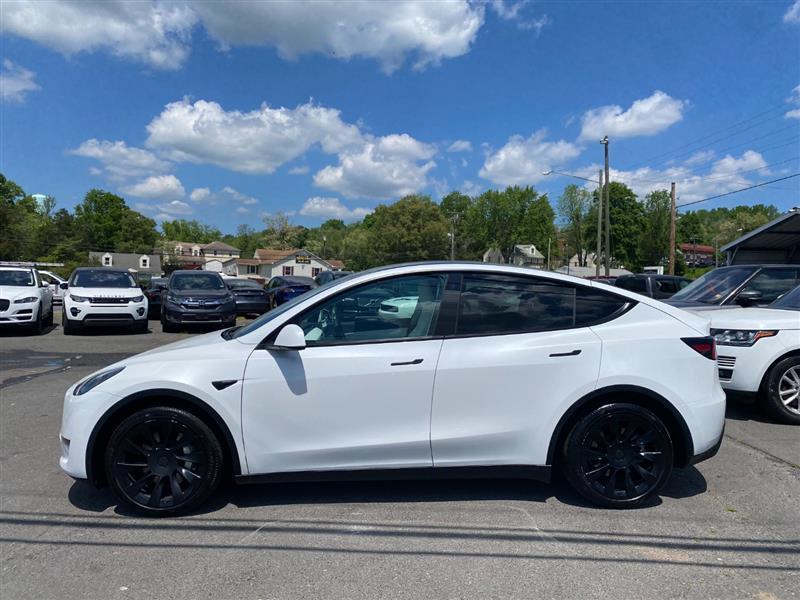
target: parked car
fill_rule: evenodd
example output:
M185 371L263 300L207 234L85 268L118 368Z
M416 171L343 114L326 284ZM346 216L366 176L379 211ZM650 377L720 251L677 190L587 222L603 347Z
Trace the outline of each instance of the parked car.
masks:
M215 324L225 327L235 326L236 316L236 303L233 295L227 287L219 273L209 271L191 270L179 270L172 273L162 299L161 321L164 332L177 332L183 325Z
M66 280L51 271L39 271L39 274L42 281L48 284L53 294L53 300L54 304L62 304L64 291L61 287L61 284L66 283Z
M314 279L317 285L321 286L333 281L346 277L354 273L351 271L340 271L324 270L317 275Z
M148 329L147 313L148 309L148 300L129 272L125 270L104 267L100 268L78 268L72 273L68 282L60 285L66 292L63 297L62 324L65 335L73 335L85 327L98 326L122 326L130 328L139 333L146 333Z
M712 330L718 346L718 361L720 381L724 389L733 393L753 396L774 417L782 422L800 425L800 285L763 309L734 309L710 313Z
M267 293L258 282L250 279L237 279L225 279L225 283L233 295L235 300L237 314L242 315L260 315L270 309L269 299Z
M363 272L301 295L247 325L208 334L131 357L85 377L66 391L61 433L61 466L71 477L109 484L122 503L149 515L180 513L202 504L220 484L227 468L241 481L276 481L346 477L469 476L489 473L549 480L553 468L560 468L574 488L593 503L618 508L638 506L659 492L674 468L694 464L715 454L722 438L725 404L707 319L636 294L572 277L506 265L437 262L385 267ZM409 320L383 319L376 298L416 296L415 312Z
M38 334L44 333L44 328L53 324L53 292L49 285L40 278L40 274L33 266L0 266L0 327L4 328L13 327L24 327Z
M144 289L144 293L148 300L148 319L160 319L163 292L167 289L168 278L151 278L146 288Z
M692 281L687 278L676 276L653 274L636 274L632 275L624 275L617 278L614 284L618 287L657 299L665 299L671 297L681 289L689 285Z
M308 277L296 276L278 276L272 278L265 288L267 292L271 310L276 307L296 297L309 291L317 286L314 280Z
M722 307L739 306L745 307L752 306L764 307L800 283L800 266L792 265L735 265L715 269L706 273L678 292L665 302L682 308L711 309Z

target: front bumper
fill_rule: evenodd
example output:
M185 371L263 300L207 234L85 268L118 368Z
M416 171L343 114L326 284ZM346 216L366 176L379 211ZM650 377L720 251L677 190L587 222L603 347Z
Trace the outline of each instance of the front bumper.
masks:
M161 310L162 318L168 322L173 324L200 323L228 323L236 320L236 309L233 305L211 309L191 308L170 303L164 305Z
M71 302L67 301L63 308L66 317L72 325L91 326L105 326L114 325L129 326L137 322L146 320L148 307L146 301L121 305L109 305Z
M74 385L65 394L63 405L62 421L59 439L61 452L59 462L61 469L71 477L78 479L87 479L87 451L91 435L94 427L109 408L119 401L119 397L99 390L93 390L81 396L73 396Z
M32 323L36 320L38 312L38 301L36 302L21 304L16 304L11 300L7 309L0 312L0 326L5 326L24 325Z

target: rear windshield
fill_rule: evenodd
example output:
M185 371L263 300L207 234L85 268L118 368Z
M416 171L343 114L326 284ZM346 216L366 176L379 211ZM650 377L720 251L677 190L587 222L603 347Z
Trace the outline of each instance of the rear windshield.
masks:
M177 274L172 276L170 283L170 288L181 291L190 290L218 290L225 289L225 285L221 277L215 274L198 272L198 273Z
M114 288L124 288L137 287L136 283L132 277L127 273L117 271L99 270L88 270L86 271L77 271L73 274L69 286L75 287Z
M672 296L671 300L676 301L695 302L707 304L719 304L746 281L753 273L755 269L751 267L730 267L721 269L715 269L705 274Z
M31 270L0 270L0 285L26 287L35 285L33 274Z
M226 280L227 287L231 289L252 288L259 289L262 287L258 282L246 280Z
M310 278L305 277L291 276L286 276L282 279L290 286L314 286L315 284L314 280Z

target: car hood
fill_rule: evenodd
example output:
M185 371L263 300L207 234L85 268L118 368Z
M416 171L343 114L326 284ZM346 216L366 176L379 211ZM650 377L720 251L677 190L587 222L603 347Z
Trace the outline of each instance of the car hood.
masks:
M0 286L0 298L12 300L19 298L38 295L38 288L34 286Z
M711 327L717 329L738 329L747 330L770 329L800 329L800 311L763 308L738 308L716 312L705 315L711 319Z
M131 298L141 296L144 292L139 288L105 288L83 287L78 287L70 286L67 291L78 296L98 298Z

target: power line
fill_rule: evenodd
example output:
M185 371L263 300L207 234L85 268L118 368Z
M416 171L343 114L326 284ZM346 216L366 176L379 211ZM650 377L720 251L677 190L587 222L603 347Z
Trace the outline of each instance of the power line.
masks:
M679 205L677 208L681 208L692 205L727 196L752 189L761 187L800 176L800 172L780 178L746 187L721 194L690 202Z
M767 164L761 167L750 169L730 172L730 174L710 177L700 176L690 172L683 174L665 174L663 178L659 180L636 178L618 175L617 179L625 181L660 184L663 184L672 179L685 181L691 178L693 182L698 181L710 181L734 178L741 174L758 171L790 162L795 161L800 159L800 155L785 160L773 163Z

